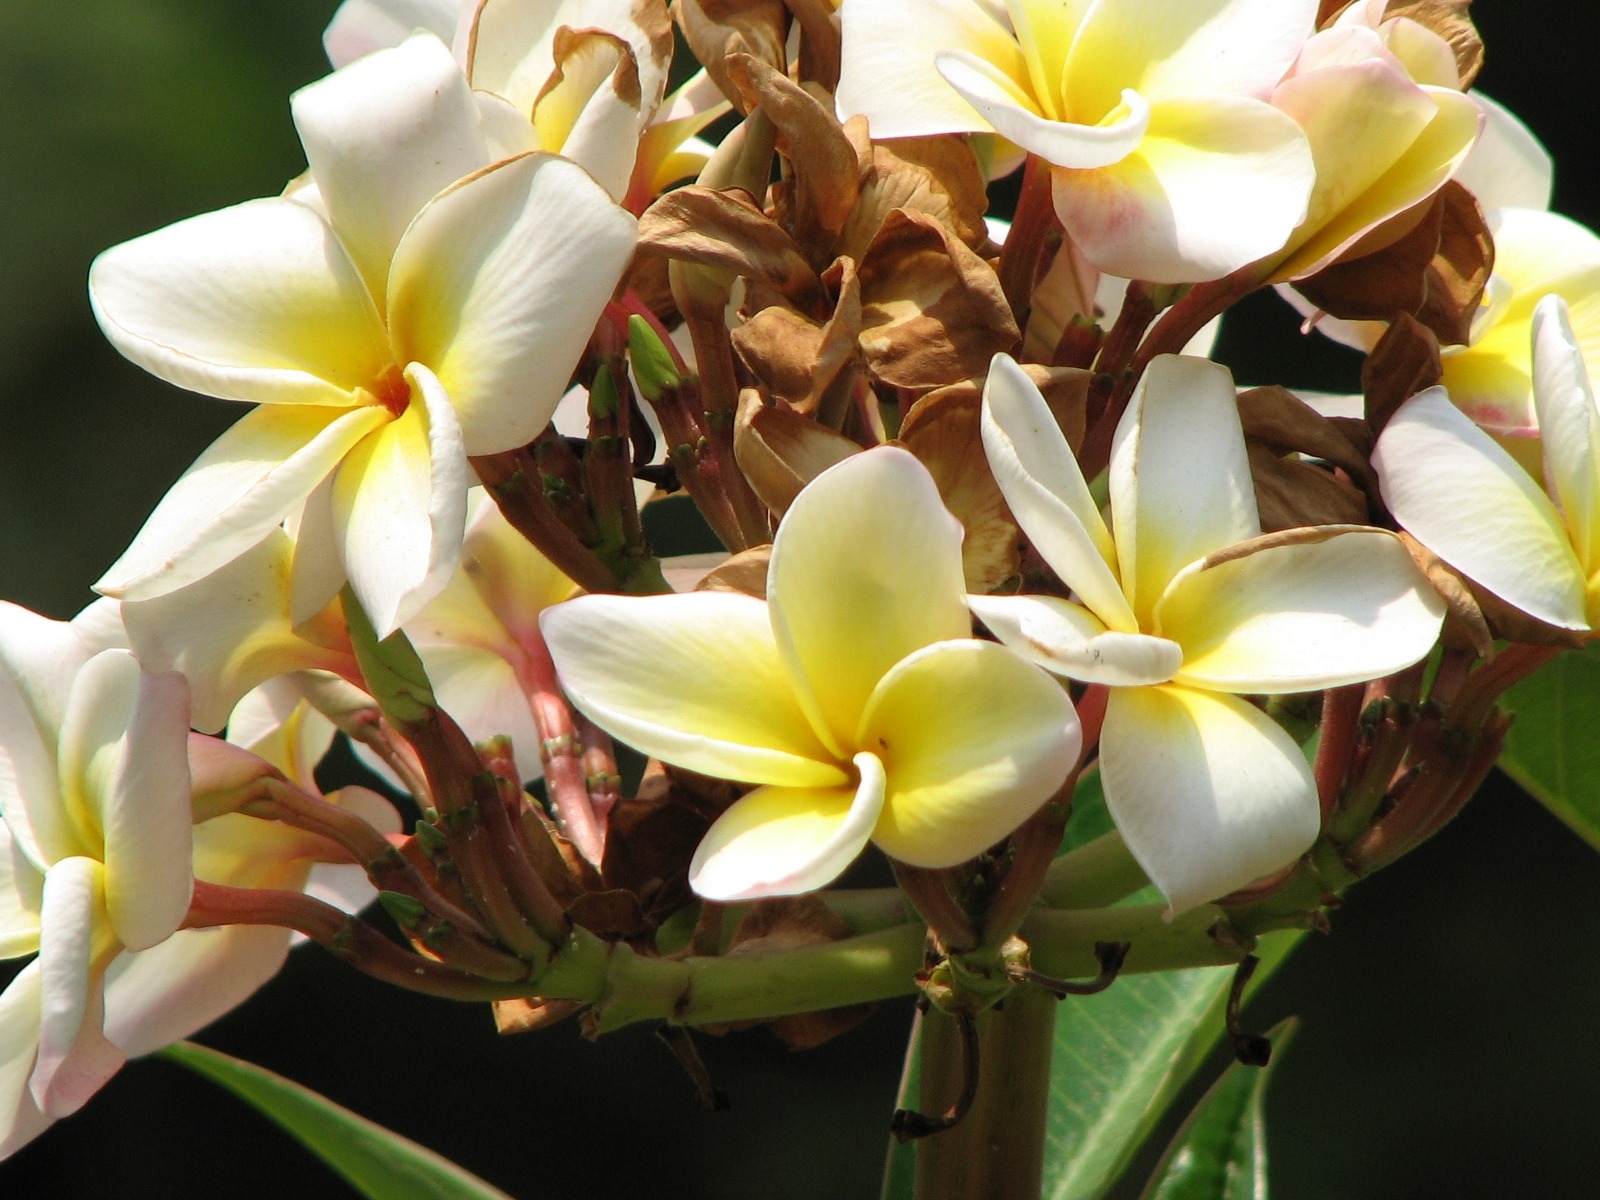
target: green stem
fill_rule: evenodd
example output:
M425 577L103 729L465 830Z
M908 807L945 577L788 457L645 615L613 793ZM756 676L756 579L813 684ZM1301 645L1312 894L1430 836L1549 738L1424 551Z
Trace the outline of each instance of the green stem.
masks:
M1148 885L1148 878L1133 858L1119 832L1114 830L1055 859L1046 873L1040 892L1040 902L1053 908L1074 909L1106 907L1125 899Z

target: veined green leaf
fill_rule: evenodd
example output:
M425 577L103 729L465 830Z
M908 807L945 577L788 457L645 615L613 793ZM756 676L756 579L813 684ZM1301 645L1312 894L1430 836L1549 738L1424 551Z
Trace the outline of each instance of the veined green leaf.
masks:
M191 1042L180 1042L161 1053L229 1090L287 1131L370 1200L512 1200L508 1195L433 1152L354 1113L308 1089L263 1068Z
M1169 1146L1144 1193L1144 1200L1267 1200L1268 1184L1263 1102L1269 1075L1294 1031L1293 1019L1281 1023L1269 1035L1275 1052L1272 1061L1265 1070L1234 1063L1220 1077L1193 1110Z
M1591 643L1581 652L1566 652L1506 693L1503 704L1518 717L1507 734L1499 764L1513 779L1594 847L1600 850L1600 740L1594 733L1600 726L1600 643Z

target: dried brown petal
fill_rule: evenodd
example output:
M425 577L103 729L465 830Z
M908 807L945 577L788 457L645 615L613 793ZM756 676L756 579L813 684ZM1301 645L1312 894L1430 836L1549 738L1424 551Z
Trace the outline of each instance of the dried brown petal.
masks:
M768 394L802 413L814 412L839 375L856 356L862 318L859 281L853 263L842 258L823 279L837 297L833 313L821 324L783 304L769 304L731 333L731 341L743 361Z
M738 552L707 573L696 586L695 591L737 592L764 600L772 547L770 543Z
M841 940L852 936L850 925L813 895L756 901L733 932L727 952L729 956L784 952ZM871 1013L871 1006L861 1005L787 1016L767 1023L774 1034L795 1050L813 1048L858 1025ZM734 1029L747 1025L729 1025L718 1029Z
M965 244L976 249L986 244L989 236L983 216L988 204L983 176L968 139L954 134L896 140L892 143L869 145L864 154L857 148L865 167L857 200L836 244L837 253L860 261L892 210L903 208L925 213L952 229ZM854 124L865 130L864 120L852 120Z
M1262 531L1269 533L1304 527L1334 524L1362 524L1368 520L1367 498L1357 489L1331 472L1291 457L1281 456L1260 443L1252 443L1247 448Z
M963 525L963 569L967 590L980 594L991 592L1020 571L1023 538L988 465L981 439L981 395L975 390L943 389L916 402L903 423L899 439L929 470L946 506Z
M827 468L860 451L861 447L845 436L809 418L783 408L767 407L757 391L748 388L741 396L735 427L734 448L737 462L759 498L775 514L781 516L806 484Z
M800 79L817 85L831 93L837 88L840 72L841 50L841 35L839 26L833 15L834 5L825 0L784 0L801 31L798 65Z
M1388 420L1405 400L1442 380L1442 368L1437 337L1408 314L1401 313L1394 319L1363 365L1362 382L1367 422L1374 435L1381 433Z
M764 283L807 311L827 311L821 282L792 238L761 211L749 194L737 189L721 191L691 185L671 192L657 200L639 219L639 252L663 255L670 259L725 271Z
M1468 12L1472 0L1391 0L1384 13L1385 19L1408 18L1426 27L1449 43L1456 59L1460 88L1464 91L1471 87L1483 64L1484 50L1482 40Z
M492 1002L492 1008L497 1032L503 1035L523 1034L548 1027L573 1014L583 1007L582 1002L567 1000L549 1000L536 997L526 998L516 997Z
M1063 436L1075 453L1082 442L1085 432L1088 395L1095 376L1093 372L1081 368L1067 367L1052 367L1028 362L1020 364L1024 372L1040 390ZM981 399L986 373L929 393L919 400L913 411L940 398L951 395Z
M1100 315L1094 302L1101 272L1085 259L1071 240L1064 240L1032 292L1023 347L1024 356L1039 362L1056 362L1058 353L1070 332L1081 327L1083 322L1096 322Z
M1476 198L1460 183L1450 180L1438 194L1441 219L1438 247L1426 273L1426 300L1415 316L1438 336L1441 344L1466 345L1494 265L1493 239Z
M994 353L1014 348L1020 334L993 268L965 245L946 225L924 214L900 208L891 212L860 265L863 330L859 341L869 369L877 378L898 387L920 390L946 386L985 372Z
M1494 639L1483 611L1467 581L1403 529L1398 535L1412 557L1446 605L1447 619L1442 636L1445 645L1452 648L1459 645L1470 648L1481 658L1486 660L1494 656Z
M727 61L734 54L748 54L780 70L786 67L785 45L790 14L781 0L672 0L672 12L692 52L727 98L744 113L744 96L727 72Z
M1376 494L1374 477L1366 455L1352 442L1346 429L1317 412L1287 389L1275 385L1247 390L1239 394L1238 402L1242 426L1247 440L1261 443L1279 454L1300 453L1324 460L1342 469L1354 480L1366 486L1370 494Z

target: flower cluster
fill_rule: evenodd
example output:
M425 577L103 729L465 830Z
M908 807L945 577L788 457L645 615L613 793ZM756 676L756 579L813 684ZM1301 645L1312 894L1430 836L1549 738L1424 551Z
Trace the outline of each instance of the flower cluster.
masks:
M590 1007L594 1029L653 1014L692 1023L769 1018L912 990L968 1016L1041 979L1018 946L1050 952L1040 909L1081 907L1080 960L1131 887L1078 906L1050 881L1078 782L1097 775L1114 826L1099 854L1160 893L1155 926L1201 909L1209 935L1133 940L1129 971L1193 965L1275 928L1315 926L1336 891L1426 838L1469 797L1499 750L1499 692L1595 627L1600 570L1600 417L1587 373L1599 353L1600 242L1548 208L1548 159L1519 121L1471 88L1481 47L1456 6L1369 0L1009 0L847 1L735 6L665 0L346 0L325 36L334 71L290 100L308 167L279 194L198 216L104 251L88 281L95 317L122 355L172 385L251 406L173 485L73 623L0 607L0 949L30 962L0 996L0 1155L83 1103L123 1061L191 1033L273 973L297 930L374 976L439 995L498 1002L503 1022ZM875 935L831 888L873 846L895 871L916 963L889 958L859 993L754 990L731 1017L688 972ZM1338 402L1237 385L1204 332L1243 295L1274 285L1318 327L1368 353L1364 395ZM727 551L695 564L658 560L640 511L683 491ZM357 783L326 792L313 773L336 736L346 738L402 808ZM988 184L1020 168L1020 198L1009 223L986 211ZM355 915L377 888L404 945ZM703 68L673 63L674 25ZM772 906L814 892L815 910Z

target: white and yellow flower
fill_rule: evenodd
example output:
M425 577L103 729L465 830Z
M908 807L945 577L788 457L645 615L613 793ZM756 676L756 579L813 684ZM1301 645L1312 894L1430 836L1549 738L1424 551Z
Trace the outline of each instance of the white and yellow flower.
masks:
M566 690L575 704L599 725L646 753L701 773L758 785L717 819L694 856L689 878L697 893L727 901L804 892L830 883L871 841L892 857L919 867L948 867L976 855L1013 830L1060 786L1077 757L1081 737L1071 703L1050 677L993 643L974 640L963 598L960 526L945 510L927 470L902 449L878 448L850 457L816 477L789 508L774 541L765 602L742 594L713 592L653 597L584 596L546 611L542 626Z
M478 103L445 46L421 32L397 48L372 54L296 94L292 107L311 167L308 179L286 197L258 200L194 218L106 251L91 270L91 296L102 327L120 352L166 380L202 393L260 404L213 444L167 494L133 544L97 585L106 594L137 602L194 583L257 545L292 513L299 523L296 569L319 582L312 612L347 578L381 635L393 630L442 588L458 561L471 471L466 456L500 452L530 441L550 418L597 318L633 251L635 223L579 166L536 152L493 163Z
M1266 102L1314 30L1316 0L1039 0L935 0L910 11L897 0L843 0L843 56L838 98L840 116L867 115L874 138L896 138L955 132L995 132L1052 165L1056 209L1069 235L1091 263L1109 274L1158 282L1189 282L1218 278L1278 250L1304 218L1315 172L1305 137L1293 119Z
M1320 821L1316 789L1303 753L1286 732L1244 696L1312 691L1381 676L1410 665L1429 652L1441 627L1443 607L1393 534L1360 526L1323 527L1262 536L1231 378L1225 368L1204 360L1161 356L1148 367L1116 432L1109 470L1110 524L1100 515L1083 476L1038 390L1012 360L999 355L991 370L984 400L983 435L989 462L1021 529L1075 596L969 596L969 605L1002 642L1055 673L1111 687L1100 745L1100 763L1107 804L1132 853L1177 912L1227 893L1292 861L1316 839Z

